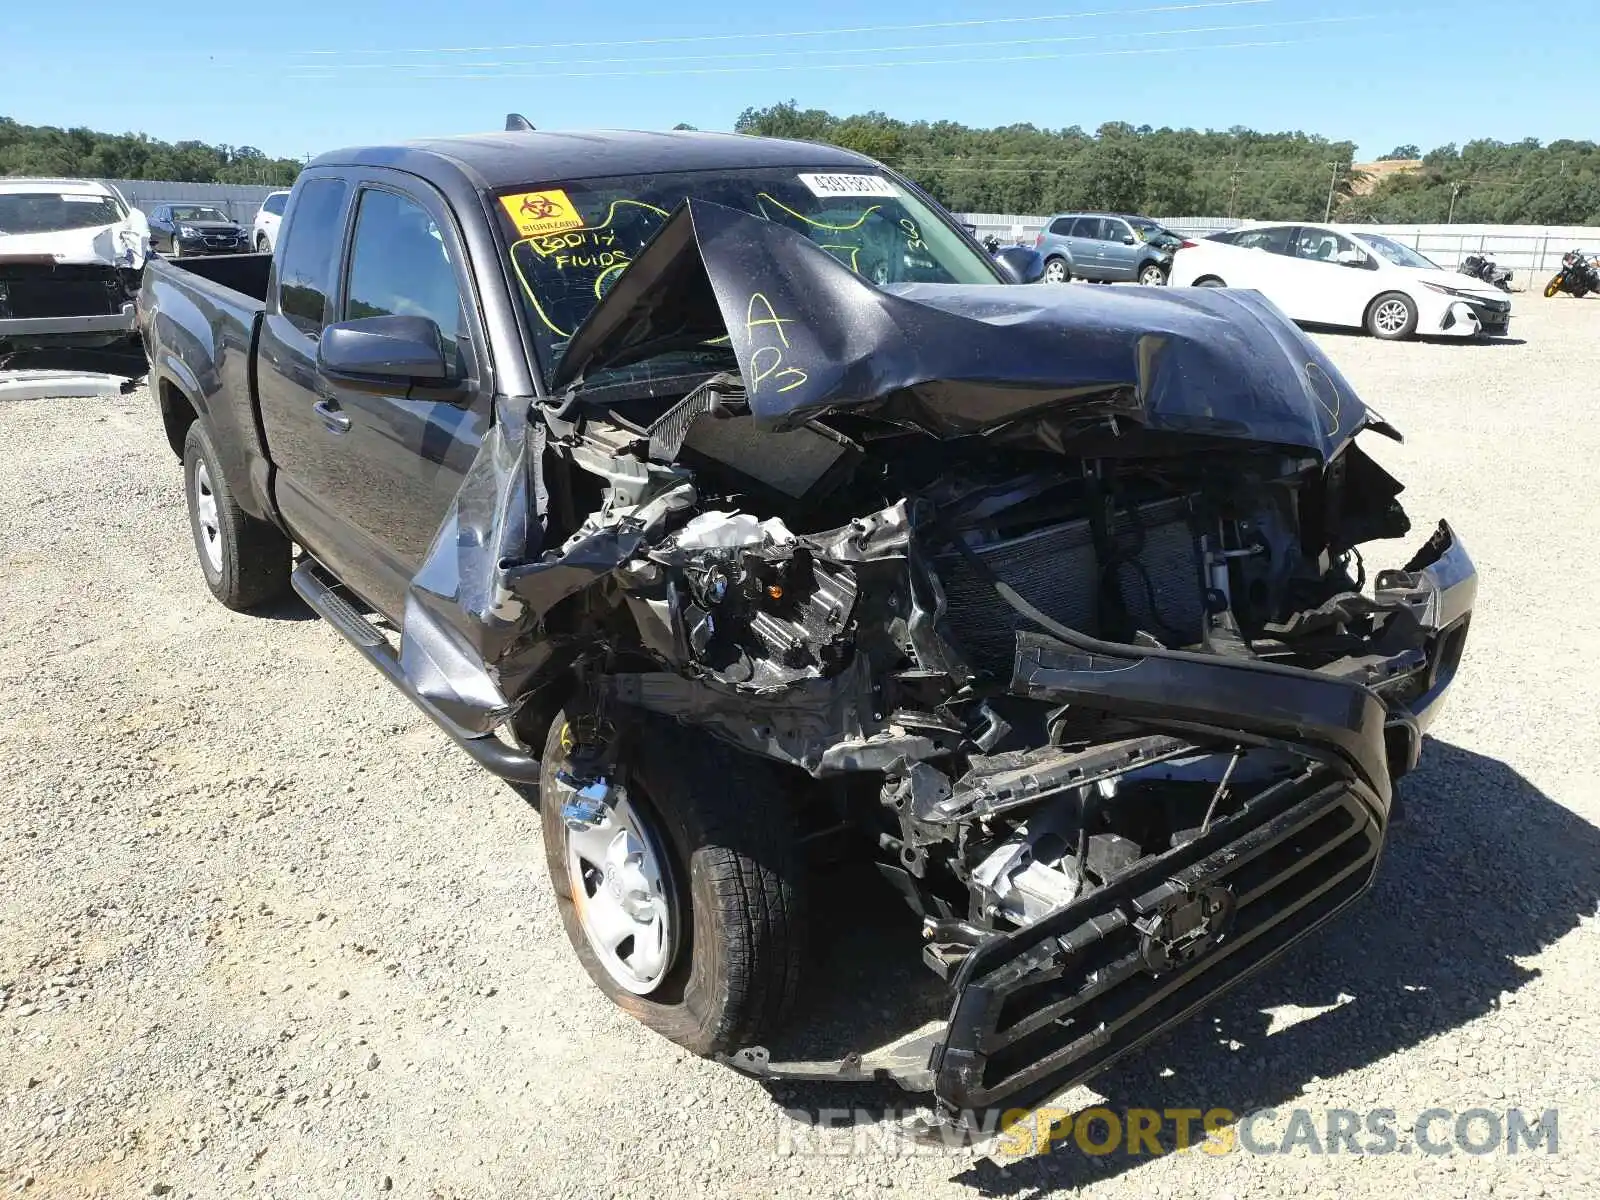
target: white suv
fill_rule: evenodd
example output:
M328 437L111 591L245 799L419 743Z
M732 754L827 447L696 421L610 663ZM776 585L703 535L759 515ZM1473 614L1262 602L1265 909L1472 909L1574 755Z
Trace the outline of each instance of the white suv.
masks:
M254 250L259 253L268 253L274 250L280 223L287 199L290 193L286 190L272 192L265 200L253 221L251 243Z

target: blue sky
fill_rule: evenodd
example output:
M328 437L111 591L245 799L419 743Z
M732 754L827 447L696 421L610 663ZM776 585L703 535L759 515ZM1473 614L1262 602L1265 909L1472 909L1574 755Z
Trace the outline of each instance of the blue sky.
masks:
M615 0L603 5L499 0L387 0L382 4L271 0L258 5L126 5L106 0L47 0L7 6L0 111L21 121L257 146L272 154L298 156L352 143L499 128L507 110L522 111L540 128L696 126L728 129L741 110L789 99L842 114L874 109L907 119L1093 128L1106 120L1204 128L1298 129L1356 141L1364 158L1413 141L1424 148L1483 135L1506 140L1596 137L1597 107L1589 81L1575 82L1561 46L1563 29L1580 42L1596 16L1596 0L1539 0L1519 7L1495 0L1009 0L993 6L942 0L899 6L828 0L795 4Z

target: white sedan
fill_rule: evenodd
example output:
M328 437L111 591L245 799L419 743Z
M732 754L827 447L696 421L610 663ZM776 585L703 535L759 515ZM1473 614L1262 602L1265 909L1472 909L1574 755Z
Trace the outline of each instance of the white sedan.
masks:
M1253 289L1260 292L1296 322L1365 329L1378 338L1403 339L1417 334L1460 337L1503 335L1509 331L1510 301L1487 283L1443 269L1410 248L1388 238L1348 226L1261 223L1185 243L1174 255L1169 284Z

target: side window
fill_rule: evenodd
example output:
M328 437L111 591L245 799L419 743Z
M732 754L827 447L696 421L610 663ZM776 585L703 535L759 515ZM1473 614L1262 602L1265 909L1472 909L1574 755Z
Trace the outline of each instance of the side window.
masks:
M1131 227L1124 221L1113 218L1104 218L1103 223L1103 239L1119 243L1132 236Z
M321 337L333 264L337 261L343 225L342 220L349 184L339 179L316 179L309 181L301 188L294 221L288 223L286 237L278 256L279 310L295 327L313 338Z
M1235 237L1235 244L1243 248L1263 249L1271 253L1285 255L1290 254L1290 234L1293 227L1282 226L1240 231Z
M1080 238L1095 239L1099 238L1100 223L1099 219L1094 217L1078 217L1073 226L1072 235Z
M422 206L394 192L366 188L360 193L349 267L344 319L394 315L430 318L439 328L447 363L456 364L459 375L458 346L462 321L462 304L457 280L442 233Z
M283 194L276 194L268 197L263 205L263 211L271 215L282 215L284 207L287 196Z
M1050 234L1061 236L1069 236L1073 223L1071 218L1067 217L1059 217L1052 221L1049 230Z
M1357 262L1361 257L1354 244L1348 239L1334 232L1301 227L1294 240L1293 253L1298 258L1328 263Z

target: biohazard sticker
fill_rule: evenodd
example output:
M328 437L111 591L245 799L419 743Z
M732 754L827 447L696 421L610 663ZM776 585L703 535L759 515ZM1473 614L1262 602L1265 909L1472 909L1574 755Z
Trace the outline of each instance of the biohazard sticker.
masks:
M530 237L558 233L583 227L584 223L575 206L562 189L552 189L500 197L501 202L521 236Z

